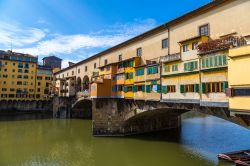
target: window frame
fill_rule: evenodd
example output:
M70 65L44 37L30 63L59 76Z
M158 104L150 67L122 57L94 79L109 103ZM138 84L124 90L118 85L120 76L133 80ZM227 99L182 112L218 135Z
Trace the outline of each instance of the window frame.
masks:
M162 49L166 49L169 48L169 40L170 39L166 38L162 40Z
M210 24L208 23L201 25L198 27L198 32L199 36L210 36ZM207 34L202 34L201 32L201 28L204 28L202 27L207 27Z

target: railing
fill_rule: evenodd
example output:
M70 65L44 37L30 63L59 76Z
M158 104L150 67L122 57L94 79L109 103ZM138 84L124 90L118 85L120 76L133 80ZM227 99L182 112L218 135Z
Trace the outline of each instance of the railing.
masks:
M92 78L92 82L97 83L103 83L103 78L95 77L97 78Z
M227 50L230 48L235 47L239 47L247 44L247 43L244 37L229 36L224 38L209 41L209 42L198 45L198 52L200 55L204 54L213 53L218 51Z
M93 76L92 74L93 77L98 77L99 76L99 72L93 72Z
M170 62L174 61L181 60L181 54L179 53L175 53L177 54L173 54L160 57L160 62L164 62L162 63L166 62Z

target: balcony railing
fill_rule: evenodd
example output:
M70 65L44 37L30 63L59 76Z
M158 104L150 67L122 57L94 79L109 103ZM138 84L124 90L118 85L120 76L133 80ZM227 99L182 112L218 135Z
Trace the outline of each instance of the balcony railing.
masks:
M99 76L99 72L93 72L93 76L92 74L93 77L98 77Z
M164 63L165 62L170 62L174 61L181 60L181 54L179 53L175 53L177 54L173 54L160 57L160 62Z
M92 77L92 82L97 83L103 83L103 78L98 77L94 77L93 79Z
M244 37L229 36L220 39L212 40L206 43L201 43L203 44L198 45L198 53L201 55L212 53L219 51L228 50L230 48L235 47L239 47L247 44L247 43Z

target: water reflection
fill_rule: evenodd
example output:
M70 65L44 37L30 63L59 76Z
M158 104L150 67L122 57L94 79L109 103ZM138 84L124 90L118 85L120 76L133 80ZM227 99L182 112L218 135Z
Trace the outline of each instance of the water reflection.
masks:
M85 120L40 120L18 121L10 121L0 122L0 165L26 166L35 165L41 166L45 165L58 166L82 166L80 165L89 166L141 166L139 165L148 166L155 165L159 166L172 165L188 165L192 166L199 165L217 165L218 163L216 155L221 152L243 149L248 149L250 146L249 138L250 139L249 131L246 129L220 119L199 114L194 116L193 112L183 115L182 126L181 130L173 130L165 132L124 138L104 138L92 137L91 132L91 121ZM220 162L219 165L230 165L230 163Z

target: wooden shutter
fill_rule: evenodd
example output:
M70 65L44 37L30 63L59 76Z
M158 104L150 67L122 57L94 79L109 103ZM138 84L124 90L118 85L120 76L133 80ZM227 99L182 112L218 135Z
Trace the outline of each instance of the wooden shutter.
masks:
M198 94L200 87L200 85L199 84L195 84L195 92L197 92Z
M151 85L146 85L146 92L149 93L150 93L151 90L150 89Z
M162 93L167 94L167 86L162 86Z
M124 86L124 92L126 93L128 89L127 86Z
M223 83L223 92L226 92L226 90L228 87L228 82L226 81L224 82Z
M142 92L145 92L145 85L142 85Z
M133 87L133 92L137 92L137 86L135 84Z
M180 93L184 93L184 85L180 85Z
M202 83L202 93L206 93L206 83Z
M157 92L160 93L161 93L161 85L159 84L157 84Z

